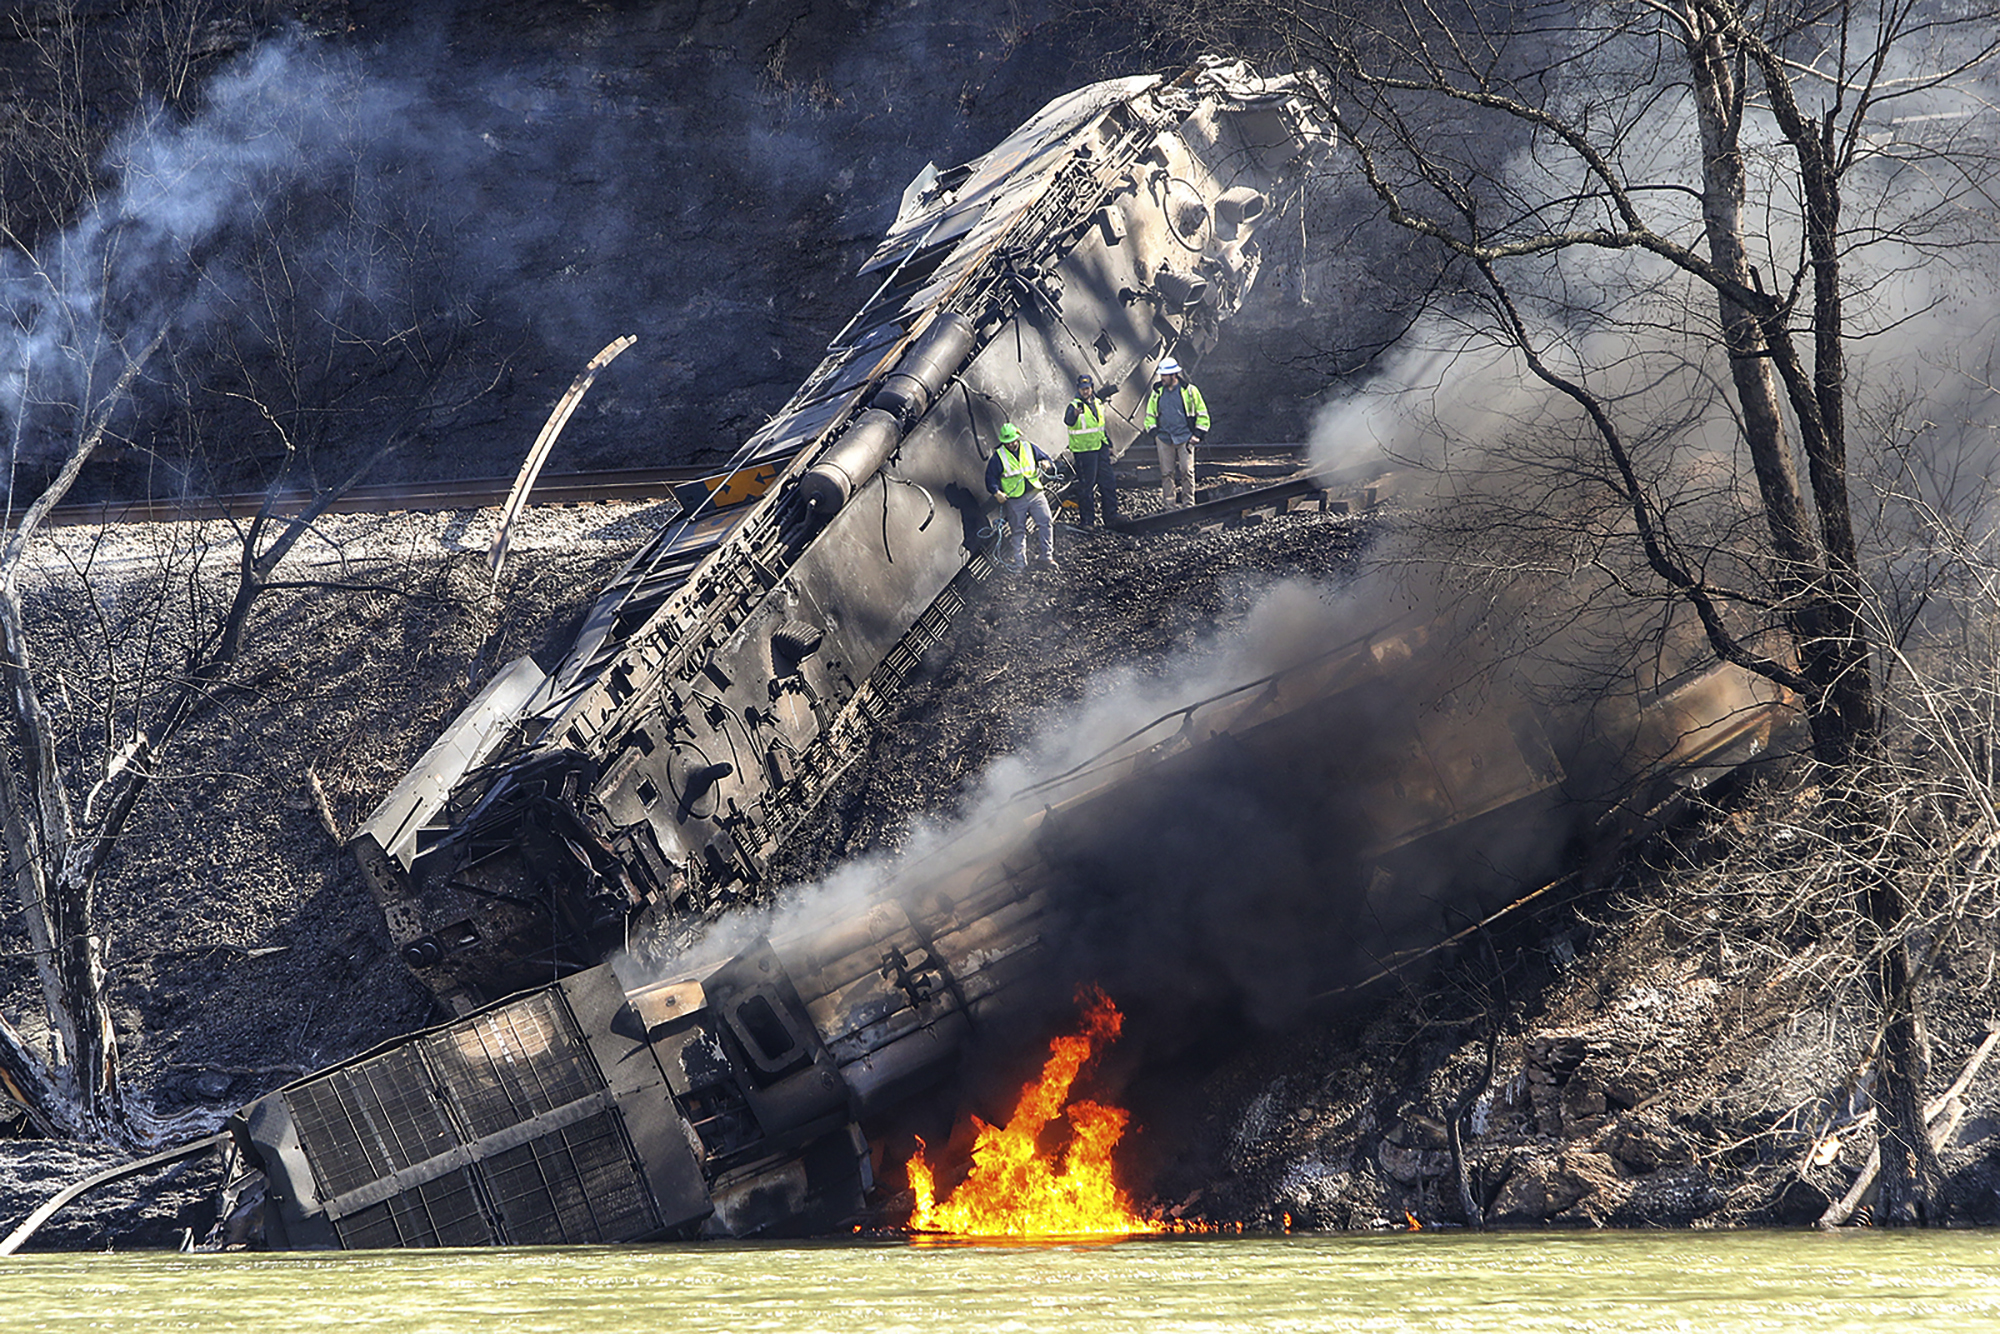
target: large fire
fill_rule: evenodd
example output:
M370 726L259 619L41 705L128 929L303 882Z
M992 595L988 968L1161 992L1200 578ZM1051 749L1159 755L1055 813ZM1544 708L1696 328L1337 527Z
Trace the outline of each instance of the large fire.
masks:
M1025 1087L1008 1124L996 1127L978 1120L971 1173L946 1201L935 1201L935 1178L920 1143L906 1170L916 1201L909 1226L915 1232L981 1237L1124 1235L1162 1231L1162 1224L1139 1215L1113 1180L1111 1156L1126 1127L1129 1115L1122 1109L1083 1100L1064 1108L1077 1073L1101 1046L1118 1038L1123 1017L1109 999L1098 993L1087 1000L1082 1033L1054 1038L1039 1080ZM1059 1115L1065 1115L1071 1132L1057 1154L1044 1152L1039 1142L1044 1130Z

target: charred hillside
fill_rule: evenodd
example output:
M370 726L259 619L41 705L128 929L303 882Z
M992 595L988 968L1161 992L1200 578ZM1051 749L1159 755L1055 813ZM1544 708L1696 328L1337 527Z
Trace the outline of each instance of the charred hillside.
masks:
M1463 1108L1474 1187L1490 1224L1595 1226L1792 1225L1813 1221L1864 1165L1867 1144L1825 1092L1844 1088L1871 1036L1836 984L1843 922L1796 915L1791 895L1821 870L1790 835L1803 813L1779 785L1749 790L1652 843L1600 882L1526 905L1394 979L1271 1022L1198 1029L1193 1047L1133 1034L1089 1086L1132 1107L1135 1131L1121 1158L1132 1189L1187 1216L1268 1228L1446 1226L1464 1221L1448 1124ZM478 556L490 516L371 520L343 540L350 578L377 588L302 600L276 613L267 652L194 740L169 802L128 842L106 915L116 936L110 962L132 1084L162 1115L223 1113L258 1093L433 1019L336 837L421 750L495 656L562 637L573 585L599 577L641 530L580 510L524 544L498 599L488 597ZM966 807L994 760L1033 748L1120 663L1139 680L1227 641L1275 575L1314 578L1334 596L1366 545L1367 525L1349 518L1302 514L1202 535L1077 540L1061 576L992 587L914 677L905 703L784 869L803 881L854 855L894 853L932 813ZM212 1223L216 1166L175 1167L60 1214L36 1244L75 1249L170 1245ZM1939 1087L1959 1076L1985 1036L1992 940L1980 928L1957 939L1927 981ZM1976 1078L1953 1105L1949 1197L1957 1219L1993 1218L1995 1105ZM17 1138L5 1145L7 1216L119 1154ZM962 1091L970 1108L999 1116L1012 1087L987 1078ZM34 986L16 935L7 986L25 1000ZM889 1225L902 1206L893 1177L879 1207ZM1438 942L1467 925L1441 916Z
M1173 66L1189 55L1138 6L758 5L721 10L679 2L606 4L257 3L23 6L0 42L0 153L9 230L41 252L94 217L131 226L163 173L210 183L199 235L170 230L182 267L148 269L127 253L117 283L175 328L173 365L152 367L135 407L80 480L78 498L256 489L283 471L290 486L325 484L393 440L370 481L511 474L554 397L595 350L622 333L639 338L569 425L552 468L576 470L720 460L777 410L869 290L855 272L892 217L900 189L932 160L942 169L988 148L1060 88ZM1366 341L1393 312L1396 263L1372 264L1365 239L1350 236L1307 271L1287 255L1288 287L1210 374L1240 405L1228 429L1236 441L1299 440L1324 374L1302 350ZM244 147L277 132L290 141L283 164L247 157Z

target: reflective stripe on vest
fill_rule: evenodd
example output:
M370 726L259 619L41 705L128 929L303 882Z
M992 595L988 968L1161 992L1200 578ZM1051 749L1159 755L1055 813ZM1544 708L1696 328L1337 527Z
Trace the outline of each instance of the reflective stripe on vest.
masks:
M1078 399L1074 404L1077 410L1077 420L1069 429L1069 448L1071 452L1088 452L1100 449L1104 445L1106 437L1101 409L1089 401Z
M1002 462L1001 488L1003 495L1011 498L1023 496L1031 483L1039 487L1036 477L1036 463L1033 446L1024 440L1021 452L1018 456L1009 452L1005 445L996 447Z

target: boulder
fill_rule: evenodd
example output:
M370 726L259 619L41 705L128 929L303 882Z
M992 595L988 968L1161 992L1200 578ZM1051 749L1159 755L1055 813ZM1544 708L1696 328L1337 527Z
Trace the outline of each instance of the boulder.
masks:
M1693 1155L1685 1140L1668 1124L1659 1119L1628 1114L1620 1117L1598 1140L1599 1146L1628 1170L1637 1174L1648 1174L1667 1166L1685 1165L1692 1162Z

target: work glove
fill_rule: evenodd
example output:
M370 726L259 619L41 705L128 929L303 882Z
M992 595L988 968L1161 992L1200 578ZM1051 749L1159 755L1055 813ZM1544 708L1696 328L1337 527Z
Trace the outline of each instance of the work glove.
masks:
M1191 435L1189 445L1197 445L1201 444L1204 438L1204 434L1196 432Z

